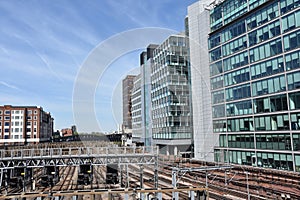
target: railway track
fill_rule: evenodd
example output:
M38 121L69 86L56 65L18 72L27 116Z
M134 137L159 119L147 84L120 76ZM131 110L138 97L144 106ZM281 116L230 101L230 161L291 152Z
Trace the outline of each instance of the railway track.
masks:
M207 172L202 171L186 173L180 180L177 186L188 187L186 186L202 187L206 187L206 177L211 198L216 199L248 199L247 187L252 200L278 199L283 195L292 199L300 199L300 174L298 173L247 166L232 165L232 169L228 170L221 169ZM42 187L40 183L42 172L42 168L33 169L33 177L36 181L36 187L38 192L57 191L68 191L81 190L102 189L117 188L121 187L121 183L114 185L106 184L105 179L105 175L106 171L104 166L94 166L92 183L87 185L77 185L78 167L68 167L60 167L60 180L52 187ZM172 180L171 176L173 167L194 168L204 166L215 166L217 163L202 162L186 159L168 160L160 158L159 163L159 188L166 188L172 186ZM144 165L143 172L143 188L154 188L154 170L153 166ZM130 165L129 169L130 185L127 187L136 188L140 187L140 167L135 165ZM31 147L32 151L38 151L38 148L47 148L82 147L85 146L80 142L69 143L49 144L42 144ZM9 187L8 193L21 193L24 188L17 188ZM122 195L116 194L111 197L113 199L122 199ZM89 146L101 146L105 147L105 144L90 143ZM107 199L108 197L104 195L98 195L95 199ZM180 193L180 198L183 199L187 198L187 193ZM172 194L164 194L164 199L170 199ZM2 195L6 189L1 188ZM28 183L25 188L31 188ZM86 195L86 199L91 198ZM123 177L127 176L124 172ZM25 149L30 147L22 147ZM248 172L248 177L245 176ZM66 152L68 154L73 152ZM74 152L77 150L74 148Z
M208 176L208 182L213 182L213 184L209 184L209 188L215 190L215 192L210 192L213 196L217 195L222 196L226 195L235 196L238 198L248 198L247 189L248 184L251 199L272 199L281 198L282 194L292 199L300 199L300 193L299 186L300 182L299 175L292 172L264 169L246 166L233 165L233 168L229 171L221 170L217 170L210 172L212 175ZM176 166L192 168L195 167L205 166L215 164L213 163L199 162L195 161L191 161L186 163L180 162L174 163L170 162L165 164L161 162L159 166L163 166L163 170L167 170L167 173L171 173L171 168ZM189 174L185 175L191 179L197 177L201 183L205 186L206 172L202 171L203 172L190 172ZM248 181L245 173L249 173ZM225 186L225 180L227 183ZM226 193L222 192L226 190Z

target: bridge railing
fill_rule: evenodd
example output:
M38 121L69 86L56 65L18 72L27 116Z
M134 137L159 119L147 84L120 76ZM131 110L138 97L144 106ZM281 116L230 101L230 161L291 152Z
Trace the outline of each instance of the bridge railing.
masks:
M113 155L144 154L158 155L157 147L150 146L152 147L84 147L54 148L50 148L28 149L22 149L4 150L0 150L0 159L16 159L23 158L21 159L36 157L42 157L40 158L48 157L52 158L53 157L57 157L80 156L86 156L109 155Z

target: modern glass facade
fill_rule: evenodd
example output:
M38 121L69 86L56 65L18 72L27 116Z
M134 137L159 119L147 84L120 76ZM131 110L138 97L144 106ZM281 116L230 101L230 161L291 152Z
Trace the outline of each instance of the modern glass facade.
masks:
M133 80L133 86L131 98L132 104L131 113L132 111L132 132L133 140L135 141L137 140L138 141L143 137L142 132L142 109L141 90L141 74L138 74Z
M215 148L215 160L225 162L258 166L262 167L287 170L300 172L300 153L299 149L300 119L300 44L300 0L246 0L240 1L226 0L220 4L215 6L210 13L210 24L211 30L208 41L209 54L213 120L213 132L219 134L219 146Z
M154 57L151 69L151 90L152 112L152 134L154 142L162 147L164 146L174 146L174 149L169 149L170 154L177 154L178 151L187 151L187 149L180 149L180 145L188 148L191 144L192 135L191 116L190 91L189 53L188 48L189 48L188 39L185 35L176 35L170 37L158 47L154 51L153 55Z
M131 95L132 101L132 112L133 140L136 142L140 142L147 146L152 146L152 120L151 115L152 111L151 106L151 67L153 64L153 51L159 46L155 44L151 44L147 46L146 51L143 51L140 55L140 73L136 76L134 80L132 96Z

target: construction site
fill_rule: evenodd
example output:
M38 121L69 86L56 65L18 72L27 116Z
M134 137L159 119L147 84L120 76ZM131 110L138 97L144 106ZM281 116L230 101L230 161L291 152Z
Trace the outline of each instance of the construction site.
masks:
M164 155L160 155L157 147L119 147L114 144L105 142L68 142L66 143L48 143L18 147L9 147L0 150L0 184L1 192L0 199L31 200L47 200L53 199L57 200L68 199L72 200L101 199L143 199L147 200L154 199L189 199L193 200L202 199L255 199L259 200L268 199L300 199L300 173L223 163L215 163Z

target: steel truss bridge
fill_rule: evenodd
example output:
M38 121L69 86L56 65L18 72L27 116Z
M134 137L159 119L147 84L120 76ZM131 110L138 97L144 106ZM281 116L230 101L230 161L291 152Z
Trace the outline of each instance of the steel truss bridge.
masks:
M124 165L128 164L147 165L152 165L157 166L158 158L158 148L154 147L142 147L140 148L128 147L68 147L66 148L52 148L30 149L22 149L4 150L0 150L0 170L2 171L5 169L11 169L22 166L24 167L31 168L43 167L47 165L62 166L77 166L81 164L101 165L114 164Z
M154 185L156 189L158 186L158 147L100 147L96 146L84 147L78 147L46 148L29 148L5 150L0 150L0 189L4 186L7 192L7 179L9 171L19 168L24 168L24 174L31 168L44 168L45 166L66 167L75 167L88 164L92 166L106 166L109 164L116 164L121 171L124 168L128 170L128 165L137 165L142 169L144 165L152 165L154 170ZM3 197L10 198L24 196L26 191L24 184L23 194L7 194ZM46 196L43 194L35 194L36 197L41 196ZM66 193L63 191L58 191L59 194ZM56 195L59 196L64 196L62 195Z

